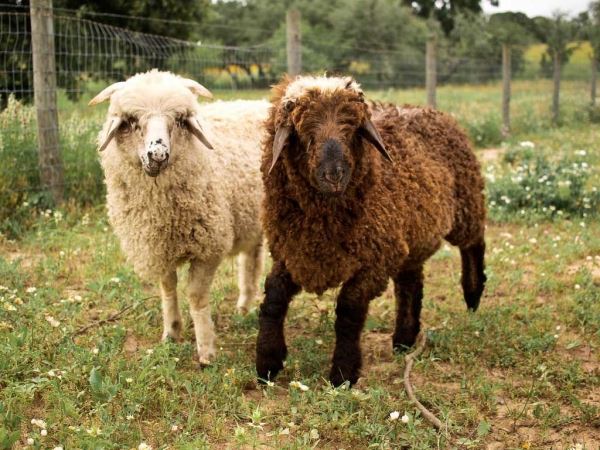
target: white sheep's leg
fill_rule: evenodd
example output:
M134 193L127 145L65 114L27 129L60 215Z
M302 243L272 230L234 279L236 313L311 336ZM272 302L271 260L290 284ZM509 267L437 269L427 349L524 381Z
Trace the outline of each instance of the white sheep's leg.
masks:
M206 365L210 364L214 357L216 352L215 345L215 337L214 326L211 318L210 297L210 288L213 277L219 263L202 263L193 261L190 266L189 274L188 293L188 299L190 310L190 314L193 321L199 361L201 365Z
M161 300L163 316L163 331L162 340L172 339L175 341L181 341L182 321L177 296L177 274L175 270L161 278L160 283Z
M238 313L245 314L249 311L251 305L257 294L259 286L259 281L263 268L264 253L262 239L260 243L247 252L240 253L238 256L238 279L239 295L236 307Z

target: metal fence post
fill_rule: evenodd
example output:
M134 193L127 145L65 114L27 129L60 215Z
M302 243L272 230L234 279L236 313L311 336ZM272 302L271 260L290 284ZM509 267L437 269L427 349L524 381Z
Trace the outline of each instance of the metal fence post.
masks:
M302 63L301 32L300 28L301 16L300 11L293 9L287 11L286 21L287 37L287 71L290 76L295 76L300 74L302 70Z
M57 102L54 33L52 6L52 0L31 0L30 7L34 92L34 98L37 114L38 146L38 161L42 186L50 191L56 204L62 202L64 191L63 167L60 155L59 141Z

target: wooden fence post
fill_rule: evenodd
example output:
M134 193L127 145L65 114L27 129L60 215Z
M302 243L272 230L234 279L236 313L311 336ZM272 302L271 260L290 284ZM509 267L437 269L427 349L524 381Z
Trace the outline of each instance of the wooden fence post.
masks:
M591 106L594 107L596 106L596 96L597 76L598 62L596 52L593 53L591 60L591 79L590 94Z
M559 121L559 113L560 115L559 106L560 87L561 75L561 65L560 56L558 52L554 51L553 56L553 88L552 111L552 124L557 125Z
M437 83L436 50L436 38L434 33L431 33L426 42L426 81L427 101L427 105L432 108L436 108L436 87Z
M299 11L295 9L290 9L287 13L286 21L287 37L287 71L290 76L295 76L300 74L302 70L302 58L301 35L300 25L301 19L301 15Z
M503 81L502 111L503 122L502 133L503 137L508 137L510 133L510 110L511 88L511 47L507 44L502 44L502 59Z
M64 191L63 167L60 155L59 142L56 82L54 32L52 6L52 0L31 0L30 10L34 88L34 100L37 113L38 148L38 161L41 181L44 188L49 190L56 204L62 203Z

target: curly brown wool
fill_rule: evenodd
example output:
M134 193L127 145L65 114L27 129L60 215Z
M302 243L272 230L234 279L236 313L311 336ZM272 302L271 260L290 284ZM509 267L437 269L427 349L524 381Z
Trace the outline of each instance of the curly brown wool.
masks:
M465 135L449 115L431 109L367 103L358 85L352 78L300 77L282 80L273 90L272 107L266 123L267 137L264 143L261 169L264 183L263 224L275 264L265 283L265 299L261 306L256 365L259 379L273 379L282 367L286 352L283 324L289 302L300 289L320 294L327 289L342 286L337 300L336 341L330 377L334 385L357 382L361 367L360 336L371 300L383 293L390 278L394 280L397 312L393 344L396 349L405 349L413 345L420 328L419 319L423 294L423 263L439 249L443 239L460 248L462 260L462 285L468 309L476 310L484 288L485 210L480 166Z

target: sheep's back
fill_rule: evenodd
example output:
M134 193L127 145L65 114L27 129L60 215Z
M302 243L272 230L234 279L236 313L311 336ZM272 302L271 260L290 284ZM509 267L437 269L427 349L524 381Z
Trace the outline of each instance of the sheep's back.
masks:
M447 170L451 178L451 199L447 201L454 205L454 209L452 229L447 237L450 242L456 245L463 245L483 234L483 226L485 219L485 210L483 194L484 182L481 173L481 168L467 136L452 117L445 113L428 108L423 108L407 105L400 107L389 105L374 105L373 110L373 120L377 127L381 129L384 135L393 136L392 140L396 143L391 151L401 160L407 157L414 159L418 156L427 159L429 178L438 170Z
M235 234L235 240L231 253L236 253L261 234L259 214L263 193L263 189L260 171L261 143L264 133L264 124L270 105L267 101L249 101L240 100L228 102L216 102L200 106L200 115L207 125L210 138L216 143L213 158L223 175L221 181L233 215Z

